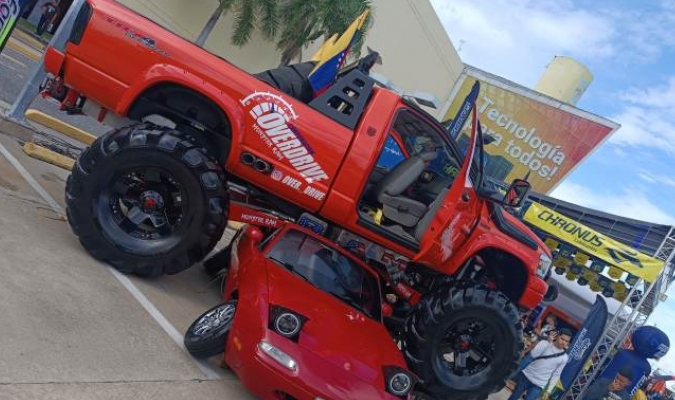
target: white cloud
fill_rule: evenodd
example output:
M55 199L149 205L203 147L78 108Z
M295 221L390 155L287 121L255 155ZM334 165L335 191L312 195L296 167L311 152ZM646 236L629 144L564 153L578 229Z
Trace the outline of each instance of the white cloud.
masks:
M620 99L626 104L622 110L610 118L619 122L622 126L612 137L609 142L621 146L634 146L658 149L675 155L675 77L671 77L666 83L646 88L630 88L620 95Z
M620 98L628 103L640 106L651 107L666 110L675 111L675 77L671 77L666 84L648 88L633 88L629 89L624 93L620 95Z
M655 184L666 185L675 188L675 180L672 176L656 174L647 170L643 170L638 173L638 177L645 181L649 183Z
M613 42L614 29L610 20L600 14L574 8L570 2L547 0L519 0L515 1L499 0L431 0L451 39L460 48L460 55L465 62L523 84L532 86L555 55L571 55L579 57L609 57L616 53Z
M646 7L640 3L624 9L609 1L604 3L610 5L603 8L602 2L591 9L580 8L574 1L537 0L430 0L452 40L460 50L460 57L467 63L527 86L533 86L555 55L567 55L593 65L597 60L608 68L629 67L639 64L649 64L663 57L666 48L675 48L675 1L665 1L655 7Z
M675 123L672 116L667 114L660 110L652 108L644 107L628 106L617 114L609 118L621 124L621 128L610 138L609 143L621 146L631 146L653 148L675 154Z
M552 192L551 196L566 201L619 216L661 224L671 224L675 225L675 216L664 211L650 201L642 190L633 190L626 188L622 189L620 193L597 192L586 187L567 181L565 181Z

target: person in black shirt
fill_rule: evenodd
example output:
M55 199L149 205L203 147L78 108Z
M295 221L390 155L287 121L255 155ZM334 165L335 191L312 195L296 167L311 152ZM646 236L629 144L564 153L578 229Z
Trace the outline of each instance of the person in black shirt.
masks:
M607 378L598 379L589 388L584 397L585 400L598 400L613 399L630 400L631 396L627 389L634 377L634 372L629 366L625 366L617 373L613 379Z
M56 14L58 10L58 4L59 0L52 1L48 1L42 5L42 13L41 17L37 26L36 33L41 36L47 29L53 18Z

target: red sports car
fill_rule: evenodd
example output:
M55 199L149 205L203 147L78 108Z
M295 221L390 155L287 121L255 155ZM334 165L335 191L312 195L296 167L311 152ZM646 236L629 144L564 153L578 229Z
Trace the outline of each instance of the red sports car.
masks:
M417 379L407 368L404 357L383 323L383 316L392 310L383 300L380 280L376 272L347 252L312 232L293 224L288 224L266 238L256 227L245 227L233 240L229 266L223 292L223 303L202 314L188 329L185 336L185 346L195 357L209 357L224 351L224 360L251 392L265 400L319 400L410 399Z

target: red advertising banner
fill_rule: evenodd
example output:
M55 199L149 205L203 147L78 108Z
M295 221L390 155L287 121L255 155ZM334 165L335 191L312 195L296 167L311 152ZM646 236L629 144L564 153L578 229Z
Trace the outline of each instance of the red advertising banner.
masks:
M480 81L480 92L476 103L484 132L497 139L487 147L486 171L490 176L508 183L517 178L524 178L529 171L529 179L534 191L547 194L619 127L616 123L576 108L534 91L472 68L467 67L455 91L454 99L445 115L444 121L454 116L476 80ZM469 139L464 131L458 137L459 144Z

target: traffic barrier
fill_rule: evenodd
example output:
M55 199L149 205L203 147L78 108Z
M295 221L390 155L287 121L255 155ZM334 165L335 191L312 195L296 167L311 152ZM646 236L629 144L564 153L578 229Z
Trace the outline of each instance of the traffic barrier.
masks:
M51 164L70 171L75 163L75 160L38 145L31 142L24 143L23 149L24 153L31 157Z
M66 123L56 118L34 109L28 109L25 115L25 117L29 120L59 132L69 137L87 145L91 145L95 141L96 137L89 133L76 127Z

